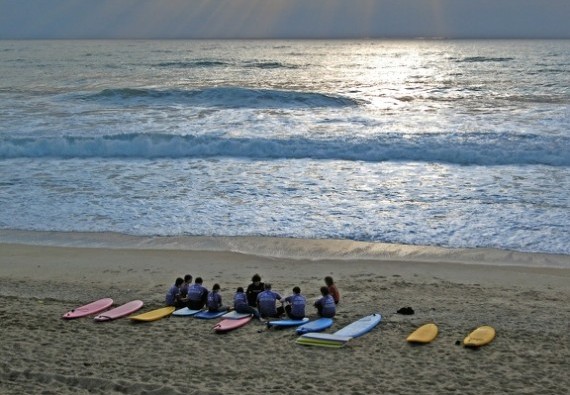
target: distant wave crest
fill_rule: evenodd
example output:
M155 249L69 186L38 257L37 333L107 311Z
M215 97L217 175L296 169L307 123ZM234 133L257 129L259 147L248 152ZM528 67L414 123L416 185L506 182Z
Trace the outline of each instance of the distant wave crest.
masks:
M258 138L154 134L127 134L96 137L60 137L36 139L28 138L0 138L0 159L49 157L60 158L136 158L140 159L163 158L197 158L230 157L258 160L285 159L300 159L366 161L370 162L397 161L439 162L466 165L514 165L537 164L553 166L570 166L570 157L567 150L561 148L570 146L569 138L553 137L551 141L537 136L478 136L430 135L412 136L395 133L367 138L345 138L322 140L296 137L288 139Z
M230 64L224 61L210 60L194 60L192 61L181 61L163 62L156 64L157 67L172 68L199 68L216 67L220 67L227 66Z
M161 62L154 65L154 66L164 68L173 68L175 69L182 68L186 69L197 68L236 67L256 68L265 69L298 69L300 66L277 61L249 61L238 63L234 63L225 61L204 59L199 59L197 60L179 61Z
M459 59L456 59L456 62L462 63L489 62L506 62L514 60L514 58L510 57L492 57L478 56L474 56L472 57L467 57Z
M162 90L139 88L122 88L106 89L97 93L81 96L80 100L92 101L119 106L139 105L148 101L151 105L185 104L198 107L245 108L290 108L337 107L358 106L359 102L348 97L311 92L268 89L257 89L238 87L217 87L204 89L184 90L177 89L171 90Z

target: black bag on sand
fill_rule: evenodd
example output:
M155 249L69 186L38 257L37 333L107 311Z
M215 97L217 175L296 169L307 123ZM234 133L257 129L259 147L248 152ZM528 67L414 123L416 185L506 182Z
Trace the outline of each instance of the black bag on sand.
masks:
M399 314L408 315L412 315L414 314L414 310L410 307L402 307L404 308L400 308L397 312Z

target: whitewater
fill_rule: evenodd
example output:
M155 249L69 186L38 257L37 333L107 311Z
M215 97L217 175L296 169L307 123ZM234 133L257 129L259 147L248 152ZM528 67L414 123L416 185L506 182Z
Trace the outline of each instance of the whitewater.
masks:
M339 239L460 248L480 247L561 254L570 254L570 40L392 41L312 41L244 40L94 41L0 41L0 230L75 232L109 232L145 236L267 236L320 239Z

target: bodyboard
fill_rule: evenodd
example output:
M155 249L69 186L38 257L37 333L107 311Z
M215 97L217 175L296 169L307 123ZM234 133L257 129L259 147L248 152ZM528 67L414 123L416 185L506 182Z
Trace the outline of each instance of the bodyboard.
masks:
M187 307L185 307L174 311L172 314L174 316L181 317L185 317L192 316L198 313L203 310L196 310L190 309Z
M227 311L227 310L212 312L205 310L194 315L195 318L204 319L212 319L220 317L228 312Z
M487 344L491 342L495 338L496 332L494 328L490 326L480 326L473 331L465 338L463 342L464 346L469 347L479 347Z
M406 340L411 343L420 343L425 344L430 342L434 340L438 333L438 327L432 323L427 324L423 325L418 328L409 335Z
M332 318L321 318L316 320L308 322L302 325L296 329L297 334L302 334L312 332L319 332L324 330L332 326L333 322Z
M247 313L239 313L234 310L231 311L221 316L221 318L226 319L240 319L252 316L251 314Z
M304 319L298 320L287 319L270 321L267 324L268 327L287 327L298 326L308 322L309 318L305 317Z

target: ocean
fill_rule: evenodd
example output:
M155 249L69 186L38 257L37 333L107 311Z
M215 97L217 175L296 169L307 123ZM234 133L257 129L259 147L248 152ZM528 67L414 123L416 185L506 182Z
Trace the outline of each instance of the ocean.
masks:
M263 236L320 239L337 239L456 248L489 248L570 255L570 40L411 40L305 41L255 40L61 41L0 41L0 230L112 233L140 236Z

